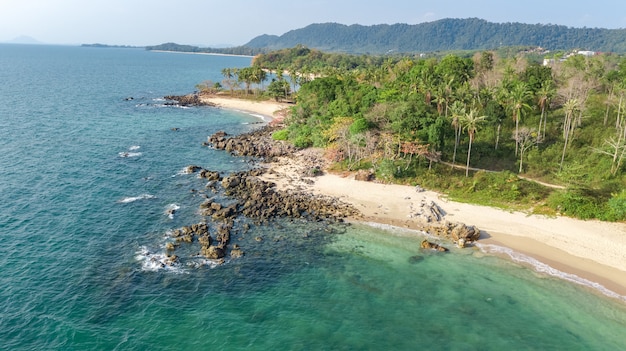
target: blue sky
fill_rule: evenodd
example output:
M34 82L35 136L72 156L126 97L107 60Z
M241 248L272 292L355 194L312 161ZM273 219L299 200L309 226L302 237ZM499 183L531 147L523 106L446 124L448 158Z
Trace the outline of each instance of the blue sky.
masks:
M626 2L620 0L570 1L554 0L533 0L517 1L495 0L437 0L433 1L409 0L372 1L368 0L215 0L0 0L0 41L7 41L22 35L29 36L46 43L61 44L100 43L126 45L149 45L171 42L204 46L225 44L232 45L242 45L258 35L265 34L280 35L290 30L304 27L312 23L335 22L345 24L361 24L365 25L402 23L415 24L445 18L464 18L475 17L494 22L512 22L554 24L578 27L626 28Z

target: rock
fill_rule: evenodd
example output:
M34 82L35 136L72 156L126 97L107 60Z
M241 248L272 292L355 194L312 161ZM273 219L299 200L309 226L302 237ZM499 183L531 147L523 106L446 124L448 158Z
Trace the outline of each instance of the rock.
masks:
M199 177L206 179L210 181L217 181L221 180L221 178L219 172L210 171L205 169L202 169L199 173Z
M370 170L361 170L357 171L354 177L355 180L362 181L371 181L375 179L375 177L374 173Z
M202 255L209 259L220 259L224 257L225 256L224 251L223 249L215 246L210 246L210 247L202 249Z
M459 245L459 247L465 247L469 243L477 241L480 236L480 230L474 226L468 226L462 223L452 223L445 221L442 222L434 223L426 227L425 231L432 235Z
M243 256L244 256L244 252L240 249L236 248L231 251L231 257L234 258L239 258Z
M202 167L194 165L190 165L186 167L184 172L187 174L189 174L197 172L203 169L202 168Z
M421 248L425 249L429 249L441 252L446 252L449 250L448 249L435 243L430 242L426 240L423 240L421 244Z
M201 99L198 94L189 94L187 95L168 95L163 98L169 101L174 101L172 102L166 102L165 105L176 106L216 106L215 104Z
M466 241L465 238L462 238L458 239L458 240L457 244L459 248L464 248L465 246Z

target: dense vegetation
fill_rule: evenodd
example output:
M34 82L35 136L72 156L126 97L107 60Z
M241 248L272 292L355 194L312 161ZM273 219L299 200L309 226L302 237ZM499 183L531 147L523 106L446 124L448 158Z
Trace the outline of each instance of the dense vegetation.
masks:
M548 67L529 61L526 56L504 59L489 51L479 52L469 59L449 54L442 58L380 58L325 53L299 46L255 57L251 70L276 72L267 90L275 99L290 98L297 101L284 130L275 134L275 138L288 140L300 147L323 147L339 169L373 169L379 179L423 186L444 191L457 199L548 214L561 213L582 218L597 218L605 220L626 220L626 202L624 158L626 151L626 121L624 114L626 91L626 59L613 55L584 56L575 54ZM224 69L225 80L236 80L237 72ZM242 81L251 79L247 72Z
M595 51L625 53L626 49L626 29L573 28L557 25L510 23L493 23L475 18L467 19L446 19L413 25L403 24L363 26L357 24L348 26L335 23L312 24L304 28L290 31L280 36L261 35L244 45L248 47L275 50L292 47L299 44L329 52L366 53L374 54L431 52L457 50L493 50L503 46L539 46L552 50L564 50L572 48L578 48Z
M260 48L254 48L245 46L241 46L229 48L202 48L197 46L187 45L183 45L175 43L165 43L160 45L146 46L145 49L151 51L170 51L177 52L200 53L212 53L232 55L238 55L251 56L268 51Z
M413 25L403 24L363 26L358 24L348 26L335 23L313 24L303 28L290 31L280 36L270 35L261 35L242 46L227 48L208 48L170 43L147 47L148 50L157 50L248 55L254 55L301 45L329 52L338 52L360 54L383 54L387 55L400 54L433 53L444 51L479 50L496 50L503 48L522 46L542 47L552 51L576 48L594 51L622 53L626 53L626 29L573 28L559 25L528 24L516 23L494 23L475 18L467 19L446 19Z

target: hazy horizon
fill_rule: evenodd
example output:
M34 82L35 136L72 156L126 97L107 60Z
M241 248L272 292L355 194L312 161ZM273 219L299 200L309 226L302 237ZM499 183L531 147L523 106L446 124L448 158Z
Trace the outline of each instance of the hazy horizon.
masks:
M456 0L441 0L435 3L422 4L407 0L396 0L393 5L383 2L347 0L341 2L324 0L300 1L269 0L262 3L250 3L244 0L235 0L228 2L208 3L201 0L181 0L175 4L164 0L138 0L131 2L120 0L94 0L87 3L76 0L3 0L0 6L0 42L8 42L23 36L32 38L42 43L75 45L98 43L112 45L146 46L170 42L201 46L234 46L243 45L259 35L281 35L291 30L299 29L314 23L333 23L366 25L403 23L416 24L448 18L478 18L497 23L515 22L531 24L552 24L570 27L604 28L609 29L626 28L626 3L603 0L598 0L586 7L572 6L570 1L557 1L547 2L536 0L504 4L495 0L478 0L471 2Z

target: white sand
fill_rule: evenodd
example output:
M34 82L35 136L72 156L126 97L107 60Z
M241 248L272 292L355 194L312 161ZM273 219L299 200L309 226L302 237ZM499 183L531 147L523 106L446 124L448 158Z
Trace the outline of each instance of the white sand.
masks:
M363 220L416 229L423 228L423 222L411 216L422 201L434 201L446 214L444 220L478 226L481 231L481 243L507 247L536 259L561 271L598 283L622 296L626 296L626 224L595 221L585 221L562 217L551 218L517 212L509 212L498 209L449 201L443 195L430 191L417 192L415 187L356 181L352 175L344 177L329 173L317 178L312 186L298 181L297 171L303 167L297 157L284 159L282 165L273 167L278 173L266 175L266 179L276 182L280 187L298 186L315 193L330 195L352 204L363 213ZM273 116L290 105L273 102L258 102L229 98L211 97L207 99L221 107L269 116Z
M257 101L210 95L202 95L202 100L210 102L220 107L244 112L252 114L258 114L265 117L266 121L277 120L282 120L282 115L280 112L292 106L286 103L282 103L271 101Z

